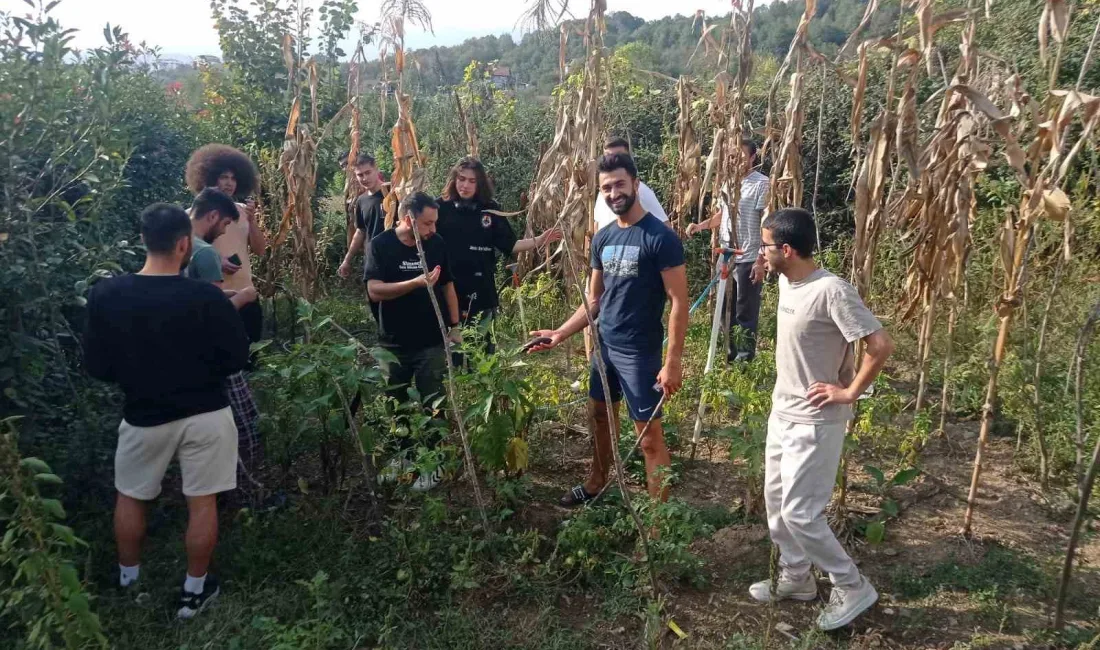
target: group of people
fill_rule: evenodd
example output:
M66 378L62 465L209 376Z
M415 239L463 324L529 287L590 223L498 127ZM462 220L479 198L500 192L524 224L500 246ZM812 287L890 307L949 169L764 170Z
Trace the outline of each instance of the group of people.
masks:
M249 197L255 189L256 170L246 155L223 145L209 145L194 153L185 174L195 197L189 212L168 203L149 206L141 216L141 235L148 254L142 271L97 283L90 292L85 347L89 373L122 386L125 402L115 463L117 498L115 521L121 587L131 587L138 581L146 502L158 496L167 465L177 457L190 515L185 542L189 559L177 616L192 618L218 594L217 580L206 574L217 537L216 494L237 488L239 467L246 481L260 456L255 405L248 388L249 346L262 332L262 315L250 274L249 256L267 246ZM765 216L769 180L756 169L756 147L747 139L742 142L746 166L735 211L720 197L713 217L687 227L687 235L719 227L722 246L731 252L736 299L728 359L735 363L753 363L763 281L768 273L779 274L775 386L765 454L765 499L770 533L780 550L780 577L750 585L755 600L817 598L812 565L829 574L834 588L818 622L825 631L845 626L877 601L877 594L830 531L825 515L854 401L874 380L894 348L891 339L849 283L818 267L813 257L817 226L801 208L783 208ZM588 478L562 495L559 505L572 508L594 499L609 480L622 400L640 438L650 497L667 499L670 461L661 424L663 403L683 385L683 353L689 310L684 247L652 191L640 179L626 140L609 139L597 164L598 194L586 301L558 329L531 331L530 354L551 349L583 330L593 337L588 409L594 451ZM451 169L438 200L420 191L403 197L393 227L386 228L383 179L375 159L361 154L350 167L362 189L354 204L356 232L337 273L350 278L358 253L364 253L362 279L381 345L392 353L379 362L389 396L402 403L416 395L426 404L443 393L447 341L461 342L462 326L477 322L490 325L485 349L492 354L491 323L499 308L496 280L498 257L546 247L563 236L556 228L519 240L494 199L494 186L480 160L465 156ZM402 441L378 477L384 483L415 471L409 441ZM438 469L418 472L410 488L429 491L442 480ZM859 340L865 350L857 366L852 346ZM662 320L669 305L667 340Z

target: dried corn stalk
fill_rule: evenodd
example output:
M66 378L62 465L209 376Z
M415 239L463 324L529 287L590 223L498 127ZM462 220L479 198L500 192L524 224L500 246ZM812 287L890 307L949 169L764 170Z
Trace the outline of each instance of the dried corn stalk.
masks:
M352 108L351 118L349 124L349 150L345 170L344 198L346 225L346 245L350 246L356 230L355 215L355 204L360 193L360 185L355 176L354 167L360 152L361 144L361 136L360 121L361 77L360 70L362 47L360 44L349 65L347 99Z
M765 142L761 150L761 158L771 149L779 133L779 129L773 123L776 98L781 81L794 62L794 69L790 81L790 96L784 112L784 127L782 131L782 140L773 155L774 161L772 170L769 197L769 210L773 211L783 207L802 206L803 192L801 150L804 113L801 105L803 82L803 60L814 53L807 40L809 24L816 12L816 0L806 0L806 5L787 54L773 81L768 98L768 108L765 127Z
M955 310L955 292L960 284L969 247L971 220L973 216L975 178L988 164L989 148L981 139L978 121L964 95L948 90L941 104L935 130L918 160L906 160L912 168L909 185L902 199L896 225L908 241L912 256L908 271L900 321L912 320L920 315L921 324L918 351L920 371L916 401L917 411L923 408L926 395L928 362L931 350L937 305L947 300ZM964 35L964 54L953 85L968 83L973 62L967 39ZM906 111L912 110L915 118L915 106L907 106L911 83L903 93L901 102ZM899 122L899 149L907 139ZM950 326L953 331L956 312Z
M984 448L992 425L994 406L997 400L999 370L1005 356L1011 324L1027 279L1026 268L1034 226L1042 216L1064 221L1069 208L1069 201L1061 188L1071 164L1095 131L1100 118L1100 98L1069 90L1054 90L1049 93L1045 114L1041 116L1026 155L1017 143L1016 135L1010 124L1012 117L1001 112L987 97L967 87L955 87L960 92L965 93L975 107L990 117L993 128L1005 142L1005 155L1024 188L1018 208L1008 215L1000 237L1001 261L1004 273L1003 292L997 308L1000 323L989 366L990 372L967 506L961 533L968 536L971 532L974 508L981 474ZM1014 110L1029 102L1014 79L1010 79ZM1067 148L1066 134L1070 125L1079 120L1082 126L1078 141ZM1031 128L1032 123L1017 124L1018 131ZM1018 111L1018 115L1026 119L1027 111Z
M470 119L463 105L457 89L453 89L453 94L459 119L467 139L467 155L477 158L479 157L479 143L474 122Z
M747 171L741 140L748 131L745 116L745 101L746 89L752 70L751 36L753 7L754 3L750 0L743 9L735 5L729 27L723 32L722 45L718 49L718 62L720 66L729 63L729 58L726 54L732 43L736 43L737 63L736 77L731 78L727 72L720 72L715 79L715 94L708 107L708 117L714 131L711 151L707 160L699 198L699 211L701 214L708 187L711 198L711 214L720 212L722 203L728 206L730 217L730 232L725 233L732 248L738 243L737 228L741 182ZM721 229L712 229L712 248L718 248Z
M406 59L405 44L405 20L411 20L430 30L431 22L426 10L418 0L388 0L383 7L383 28L382 49L384 53L392 53L397 80L394 95L397 106L397 119L391 131L391 145L394 167L390 183L390 192L384 197L385 227L390 229L396 220L400 200L423 187L424 181L424 162L419 149L416 131L411 112L412 99L404 90L404 75ZM382 94L382 102L385 102L389 84L385 84Z
M298 295L311 302L317 297L320 287L318 280L318 262L312 205L313 196L316 188L317 156L318 145L330 134L332 126L344 120L352 107L347 103L322 130L318 121L316 106L318 79L316 63L312 58L304 66L308 75L307 87L314 107L309 123L302 119L302 104L303 86L299 82L289 116L282 152L279 159L279 170L286 184L286 199L279 231L271 245L273 252L284 244L292 233L293 276Z
M678 140L677 173L674 189L672 212L672 224L679 232L684 221L690 221L700 194L702 182L699 174L701 166L701 143L695 130L692 118L692 106L695 88L686 77L681 76L676 85L679 113L677 122Z
M564 256L556 270L571 278L584 273L587 269L573 268L570 260L588 260L587 254L594 228L592 209L597 197L595 165L603 132L603 115L601 109L607 73L604 58L604 43L606 0L594 0L583 33L586 55L583 71L578 78L568 80L558 101L554 139L541 157L529 192L528 227L532 232L556 226L562 229L564 236L561 246L570 248L571 255Z

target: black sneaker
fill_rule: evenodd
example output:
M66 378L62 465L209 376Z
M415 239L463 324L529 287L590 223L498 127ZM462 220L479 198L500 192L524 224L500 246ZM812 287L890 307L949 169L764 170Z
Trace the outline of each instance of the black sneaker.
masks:
M203 592L199 595L189 592L181 588L180 607L177 613L177 618L181 620L188 620L198 615L219 595L220 591L217 579L209 574L205 579Z

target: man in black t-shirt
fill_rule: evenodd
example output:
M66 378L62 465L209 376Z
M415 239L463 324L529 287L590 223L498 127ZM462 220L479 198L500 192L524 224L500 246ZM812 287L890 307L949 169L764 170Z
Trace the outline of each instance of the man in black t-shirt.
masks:
M406 402L408 387L414 387L424 405L443 395L443 376L446 366L444 339L428 291L434 291L453 341L458 341L458 303L446 247L441 237L436 236L437 203L424 192L416 192L403 199L399 208L400 220L395 228L384 232L371 240L365 271L368 297L376 303L380 345L391 353L397 361L380 360L380 368L389 387L387 393L399 402ZM413 486L413 490L427 490L439 483L439 469L419 476ZM379 476L383 481L394 479L404 469L406 458L400 455ZM426 274L415 245L418 232L429 270Z
M187 213L176 205L154 204L142 213L141 233L148 255L139 274L119 276L96 284L89 293L84 348L86 369L93 377L120 385L125 397L115 461L116 508L114 519L120 571L120 586L129 587L139 578L141 545L145 535L146 503L159 495L166 468L173 458L178 458L189 514L186 538L187 571L176 616L191 619L220 592L216 580L207 573L217 536L216 494L236 487L237 433L225 388L226 377L243 369L248 362L249 340L242 322L224 291L209 283L180 276L180 269L190 260L192 229Z
M356 231L343 261L338 270L339 277L348 278L351 274L353 260L360 250L367 251L366 247L370 241L384 230L385 214L382 206L383 198L381 174L373 157L363 153L358 157L354 170L356 178L364 192L356 199L355 206Z
M638 435L646 432L639 445L645 457L648 489L651 498L667 499L662 473L670 468L670 458L664 441L659 405L661 393L669 397L682 386L682 358L688 315L686 268L682 244L673 231L644 209L638 198L639 184L635 164L628 154L605 155L598 165L600 194L618 218L597 232L591 246L591 273L587 301L593 318L598 317L599 348L608 379L606 390L597 371L595 354L590 375L589 422L596 443L590 477L561 498L560 504L569 508L593 499L606 483L613 460L611 431L618 431L618 406L624 396ZM588 326L585 306L581 306L558 330L539 330L531 334L549 341L533 347L532 351L552 348ZM663 314L666 298L671 302L668 353L662 364ZM606 399L610 396L616 421L608 421Z

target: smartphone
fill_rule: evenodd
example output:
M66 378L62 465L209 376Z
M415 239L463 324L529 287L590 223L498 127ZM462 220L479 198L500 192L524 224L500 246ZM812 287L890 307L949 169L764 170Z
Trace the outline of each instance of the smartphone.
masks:
M522 349L525 353L535 346L551 343L552 339L548 337L537 337L525 343Z
M234 254L228 257L228 261L238 266L242 266L242 262L238 254L234 253Z

